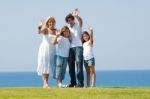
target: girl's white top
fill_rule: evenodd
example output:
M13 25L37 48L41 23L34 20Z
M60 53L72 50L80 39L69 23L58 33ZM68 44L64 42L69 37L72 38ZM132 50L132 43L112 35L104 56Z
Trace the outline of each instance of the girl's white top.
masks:
M69 39L62 36L60 36L60 38L59 36L57 40L58 44L56 46L56 55L58 55L64 57L68 57L69 55L70 43Z
M88 60L92 58L94 58L93 49L94 48L90 46L90 42L88 41L84 43L83 46L83 54L84 60Z

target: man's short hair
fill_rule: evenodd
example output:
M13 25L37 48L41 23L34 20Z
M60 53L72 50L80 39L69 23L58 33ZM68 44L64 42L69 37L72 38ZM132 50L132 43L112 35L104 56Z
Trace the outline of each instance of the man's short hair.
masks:
M65 19L68 24L68 19L70 19L74 20L74 17L71 13L67 15Z

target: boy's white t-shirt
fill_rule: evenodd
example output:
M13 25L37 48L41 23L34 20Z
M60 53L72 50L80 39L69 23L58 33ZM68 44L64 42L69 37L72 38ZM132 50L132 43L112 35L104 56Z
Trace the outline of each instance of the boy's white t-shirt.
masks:
M56 46L56 55L58 55L64 57L68 57L69 55L70 43L69 39L62 36L60 36L60 38L59 36L57 40L58 44Z
M71 47L75 47L82 46L82 39L81 41L82 34L82 30L78 23L75 22L74 26L72 27L69 25L68 27L71 33Z
M84 60L88 60L92 58L94 58L93 49L94 48L89 45L90 42L88 41L84 43L83 46L83 54Z

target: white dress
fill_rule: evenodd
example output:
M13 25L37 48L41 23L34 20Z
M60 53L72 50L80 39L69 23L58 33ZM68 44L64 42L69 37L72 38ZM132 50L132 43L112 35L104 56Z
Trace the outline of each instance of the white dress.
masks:
M55 37L55 35L51 35L51 34L49 35L43 35L43 40L40 46L38 54L38 64L37 71L38 75L46 74L50 74L50 76L53 76L54 69L55 65L55 61L54 59L55 55L55 51L56 49L54 44L52 44L53 41Z

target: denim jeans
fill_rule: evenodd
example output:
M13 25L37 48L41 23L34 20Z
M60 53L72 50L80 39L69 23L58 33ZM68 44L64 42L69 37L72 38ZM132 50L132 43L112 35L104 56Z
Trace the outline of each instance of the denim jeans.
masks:
M64 57L56 55L56 66L55 71L54 78L58 80L64 80L66 71L67 63L68 58L66 57Z
M68 61L69 68L69 72L71 80L71 82L70 80L71 85L75 85L84 86L84 81L83 66L83 47L72 47L74 48L70 48L69 56ZM75 63L76 65L77 74L75 71ZM77 83L76 80L76 75L77 77Z
M95 66L95 58L92 58L88 60L84 60L84 64L85 68L87 68L92 65Z

